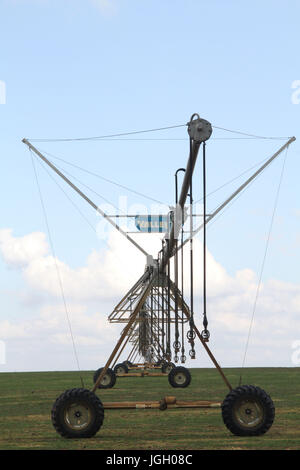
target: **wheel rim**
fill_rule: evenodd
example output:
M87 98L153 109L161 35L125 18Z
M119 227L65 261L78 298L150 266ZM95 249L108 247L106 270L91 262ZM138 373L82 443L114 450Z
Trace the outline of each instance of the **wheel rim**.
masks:
M236 420L242 427L247 428L253 428L257 426L263 422L264 416L264 411L262 406L257 400L243 399L237 403L234 409L234 415Z
M71 403L66 409L64 413L64 418L67 425L73 430L82 430L86 428L90 424L91 420L91 411L89 406L85 404L81 403Z
M165 369L167 374L168 373L172 370L173 367L171 366L167 366Z
M181 385L185 383L186 381L186 377L184 373L180 372L179 371L176 375L175 373L174 379L175 383L179 385Z
M106 386L110 384L111 380L111 379L110 375L106 373L103 377L101 381L101 385Z
M121 366L116 369L116 373L119 374L125 373L125 369Z

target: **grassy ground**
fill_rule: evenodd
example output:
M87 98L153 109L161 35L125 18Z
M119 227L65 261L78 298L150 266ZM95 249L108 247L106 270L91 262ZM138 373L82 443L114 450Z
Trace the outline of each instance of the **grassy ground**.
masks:
M64 439L55 432L50 417L52 405L57 396L67 389L81 386L79 374L74 372L6 373L0 373L0 449L47 449L52 450L65 449L164 450L175 449L179 450L214 449L266 449L271 450L300 449L300 368L250 368L243 371L243 384L258 385L270 394L276 407L275 421L271 429L264 436L251 438L241 438L233 435L224 427L220 409L176 409L163 411L155 410L106 410L104 424L94 438L73 440ZM192 376L191 385L186 389L175 389L170 386L166 377L119 378L114 388L106 390L99 390L98 394L102 401L126 401L159 400L165 396L172 395L180 399L190 399L222 401L227 393L226 387L215 369L190 369ZM238 369L225 369L225 374L234 387L238 385L239 373ZM91 388L93 372L82 372L85 388Z

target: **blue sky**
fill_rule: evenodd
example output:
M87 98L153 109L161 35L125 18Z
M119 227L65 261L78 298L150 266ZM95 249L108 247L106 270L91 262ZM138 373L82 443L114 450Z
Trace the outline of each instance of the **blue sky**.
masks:
M28 151L22 143L22 138L59 138L92 136L184 124L195 111L216 126L266 136L299 136L300 105L292 103L293 82L300 79L299 60L299 20L300 6L298 0L258 2L175 0L156 1L120 0L0 0L0 80L6 84L6 104L0 104L1 189L1 229L12 229L16 238L38 231L46 231ZM55 143L37 143L39 148L169 204L174 202L174 174L177 168L186 165L189 143L185 140L136 141ZM259 273L282 165L282 156L208 231L208 249L231 276L244 267ZM300 212L298 183L300 151L298 139L289 149L282 187L264 274L264 281L272 279L295 285L299 282ZM74 269L82 267L90 253L106 246L82 220L44 172L38 169L58 257ZM284 141L215 140L215 138L239 136L215 129L207 148L208 191L213 190L276 151ZM18 288L27 288L21 273L1 261L2 308L1 319L18 321L25 314L21 302L8 294ZM120 195L128 195L130 204L147 202L72 169L73 173L106 198L117 204ZM208 200L209 211L235 189L241 178ZM185 127L144 136L146 137L186 139ZM99 220L93 211L66 189L93 226ZM195 192L201 197L201 168L199 164L195 177Z

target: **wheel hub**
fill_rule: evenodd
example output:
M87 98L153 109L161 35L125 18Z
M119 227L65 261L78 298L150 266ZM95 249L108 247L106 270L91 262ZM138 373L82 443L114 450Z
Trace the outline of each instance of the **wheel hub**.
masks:
M65 421L70 428L74 430L81 430L85 428L89 425L91 418L91 413L89 407L85 405L76 403L71 403L66 409L64 415Z
M175 378L175 382L178 384L183 384L185 382L186 378L185 378L184 374L180 373L176 375Z
M110 383L110 376L107 374L105 374L102 379L101 382L102 385L106 385Z
M253 400L253 401L244 400L237 404L235 411L235 416L240 425L244 427L255 427L261 423L263 419L264 415L263 409L261 405L258 401Z

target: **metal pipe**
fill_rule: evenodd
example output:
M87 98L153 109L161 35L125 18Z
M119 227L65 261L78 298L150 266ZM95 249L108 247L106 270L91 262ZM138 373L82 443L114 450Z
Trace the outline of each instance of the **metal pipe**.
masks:
M184 211L184 207L190 186L191 176L193 173L197 158L201 142L193 142L193 145L191 146L190 153L181 190L179 198L178 205L180 211ZM163 272L164 271L169 259L172 257L175 243L175 238L178 239L178 220L176 220L175 223L173 222L168 242L165 246L162 256L162 260L160 266L160 271ZM174 231L176 227L176 232Z
M207 337L207 333L208 335L207 329L207 325L208 325L207 321L206 310L206 271L207 273L206 266L206 154L205 149L206 151L206 145L204 141L203 148L203 320L204 332Z

